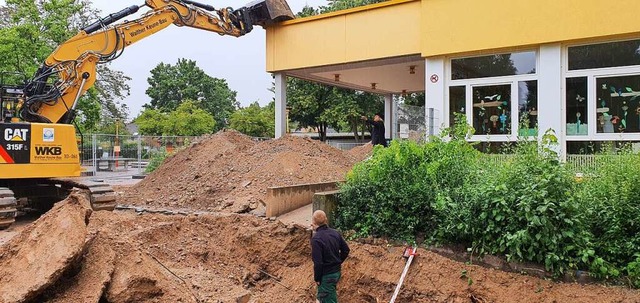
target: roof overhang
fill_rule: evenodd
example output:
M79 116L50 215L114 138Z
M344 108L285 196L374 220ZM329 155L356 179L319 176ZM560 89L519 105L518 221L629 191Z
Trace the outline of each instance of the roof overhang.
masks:
M425 60L419 55L405 56L325 66L305 68L285 71L285 74L289 76L330 85L381 94L396 94L418 92L424 91L425 87Z
M277 26L267 28L267 71L272 72L283 73L290 76L336 86L382 94L424 91L425 83L425 62L421 55L421 0L393 0L342 11L283 22Z

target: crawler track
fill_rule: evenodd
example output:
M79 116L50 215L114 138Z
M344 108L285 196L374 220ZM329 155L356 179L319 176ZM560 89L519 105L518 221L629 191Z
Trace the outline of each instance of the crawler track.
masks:
M55 179L51 181L54 184L58 184L67 189L78 188L85 189L90 192L90 200L93 210L98 211L102 210L113 211L116 206L116 196L111 186L107 183L101 182L85 181L73 179Z
M0 229L5 229L14 223L17 211L17 203L13 192L9 189L4 187L0 187Z

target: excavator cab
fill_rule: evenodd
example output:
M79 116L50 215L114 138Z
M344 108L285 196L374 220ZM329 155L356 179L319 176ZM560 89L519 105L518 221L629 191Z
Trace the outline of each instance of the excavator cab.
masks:
M0 123L7 123L18 122L18 111L23 99L23 90L27 79L26 75L19 73L0 72Z

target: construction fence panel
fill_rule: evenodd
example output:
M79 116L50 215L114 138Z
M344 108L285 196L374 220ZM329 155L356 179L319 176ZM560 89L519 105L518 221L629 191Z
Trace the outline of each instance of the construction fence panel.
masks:
M440 123L439 118L439 112L433 109L427 109L423 106L415 106L398 103L395 108L394 123L394 138L405 140L412 140L418 142L423 142L427 139L429 135L439 135L436 133L437 127Z
M196 139L196 137L176 136L151 136L96 134L83 135L80 151L83 166L86 171L93 172L94 176L104 172L124 171L132 173L143 173L152 158L159 157L172 153L187 146Z

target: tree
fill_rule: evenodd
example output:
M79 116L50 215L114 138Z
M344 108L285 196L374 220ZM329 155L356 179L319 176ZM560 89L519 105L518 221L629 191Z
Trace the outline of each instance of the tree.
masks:
M230 127L243 133L249 136L258 137L267 137L272 138L275 134L275 103L273 102L262 108L257 101L252 104L233 113L230 118Z
M11 82L23 82L25 78L33 74L55 48L77 33L92 20L97 19L98 11L92 8L90 1L58 0L45 0L41 1L25 0L7 0L5 5L0 7L0 71L18 73L24 76L8 77ZM93 88L81 98L77 107L79 127L83 131L95 131L101 123L107 123L109 119L119 118L124 120L127 115L127 108L119 103L123 98L129 95L129 86L125 83L130 79L118 71L111 70L107 65L100 65L98 69L98 80Z
M213 116L201 108L200 102L187 100L179 105L175 110L168 113L164 113L159 110L146 108L134 121L138 125L140 133L144 135L188 136L198 136L203 134L210 133L214 130L216 122Z
M325 141L327 128L329 127L329 123L333 122L334 126L338 124L331 120L329 115L324 115L325 111L332 105L332 101L336 100L333 95L333 87L327 85L315 83L293 78L287 80L288 100L288 104L291 109L289 116L291 120L298 122L300 127L312 127L317 129L321 141Z
M361 6L377 3L384 2L388 0L328 0L328 5L320 7L320 12L323 13L332 12L334 11L348 9Z
M291 109L290 114L290 119L296 122L302 127L312 127L317 129L321 141L326 140L326 132L329 127L339 130L346 128L350 129L358 141L358 129L362 130L361 138L364 136L365 125L359 118L363 115L370 116L384 108L380 96L373 94L325 85L292 78L287 81L288 104ZM382 0L332 0L327 6L323 6L318 9L306 6L296 16L305 17L373 3L382 2Z
M206 74L202 69L198 67L195 61L186 59L179 59L175 65L161 63L151 71L151 77L148 78L149 87L146 91L147 95L151 98L151 102L143 106L146 108L159 110L163 112L170 112L176 110L184 100L196 100L199 107L211 114L215 118L217 130L222 129L226 124L228 119L238 106L239 102L235 99L237 93L229 88L226 80L212 77Z
M420 106L424 107L426 104L425 94L423 92L419 93L410 93L403 97L403 103L407 105L416 106Z
M216 125L216 121L212 115L206 111L202 109L200 103L193 101L186 101L179 105L177 109L168 115L167 123L164 129L164 134L167 135L194 136L198 136L203 134L212 133Z
M141 134L146 135L150 135L161 136L164 132L164 128L167 123L168 116L158 110L152 109L144 109L140 114L134 121L138 125L138 129Z

